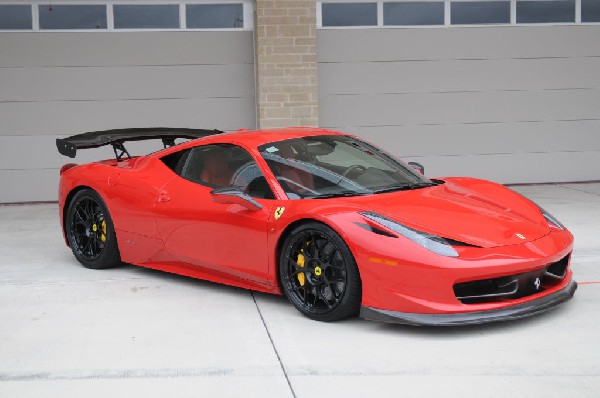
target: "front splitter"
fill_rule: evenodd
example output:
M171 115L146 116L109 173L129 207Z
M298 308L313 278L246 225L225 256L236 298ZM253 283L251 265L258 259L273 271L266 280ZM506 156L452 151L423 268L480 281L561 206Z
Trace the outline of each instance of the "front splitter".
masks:
M553 309L572 298L577 288L577 283L572 280L567 286L556 292L538 299L524 303L500 309L485 311L445 314L430 314L408 313L399 312L380 309L364 306L360 308L360 317L369 320L418 326L454 326L480 324L494 322L512 320L523 318L539 314Z

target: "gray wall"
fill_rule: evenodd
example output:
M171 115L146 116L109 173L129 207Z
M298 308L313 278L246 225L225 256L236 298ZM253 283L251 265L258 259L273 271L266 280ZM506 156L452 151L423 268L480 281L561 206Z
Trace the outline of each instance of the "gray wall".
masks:
M233 129L255 127L253 44L252 31L236 32L175 32L5 33L0 33L0 187L0 202L57 200L58 169L71 160L56 153L55 138L88 131L116 128L155 126ZM79 163L113 156L110 148L80 151L75 161ZM141 151L151 148L146 145L133 146Z
M318 31L320 126L356 133L406 159L424 163L428 176L467 175L509 183L600 180L600 26L529 26L393 29L323 29Z

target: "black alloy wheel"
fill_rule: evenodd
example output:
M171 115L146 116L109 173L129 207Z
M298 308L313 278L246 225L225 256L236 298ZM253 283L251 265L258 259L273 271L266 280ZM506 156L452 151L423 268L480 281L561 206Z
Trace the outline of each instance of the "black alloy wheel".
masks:
M88 189L84 189L76 194L70 202L65 220L65 228L69 244L77 260L87 268L98 269L106 268L120 264L120 257L111 219L105 204L96 192Z
M285 240L280 256L280 281L285 294L292 303L301 313L310 318L323 321L334 321L349 317L357 314L360 306L361 296L361 284L357 266L351 253L346 244L338 234L326 225L315 222L310 222L299 226L290 232Z

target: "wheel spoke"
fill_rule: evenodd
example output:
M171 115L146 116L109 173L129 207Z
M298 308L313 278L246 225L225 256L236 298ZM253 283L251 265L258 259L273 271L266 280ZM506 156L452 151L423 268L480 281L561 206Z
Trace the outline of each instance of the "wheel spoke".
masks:
M83 247L82 251L85 255L87 249L89 248L91 243L91 239L88 238L86 243Z
M320 251L321 251L319 247L319 236L315 236L315 234L313 233L311 233L311 241L313 242L314 250L313 257L318 259L320 256Z
M298 291L303 288L301 285L293 283L291 283L291 284L294 290L295 289L297 291Z
M296 271L292 273L292 274L288 276L288 278L292 278L297 275L301 273L302 272L304 271L300 270L296 270Z
M90 205L89 200L87 200L83 202L82 210L86 216L87 219L91 219Z
M75 212L75 216L82 225L83 223L84 225L85 221L81 215L80 213L79 215L79 209Z
M93 255L95 256L99 254L99 243L97 237L94 237L92 240Z
M303 287L303 303L307 304L306 303L306 295L307 291L306 287Z
M312 242L316 250L317 249L318 251L318 238L316 237L315 236L314 232L310 232L309 234L311 242Z
M101 244L100 240L98 235L96 234L94 237L95 255L99 255L101 252L102 251Z
M97 255L97 251L98 247L97 240L94 238L96 237L91 237L90 254L93 256Z
M322 261L327 262L334 257L337 251L336 248L335 244L334 244L330 241L328 241L324 246L322 250L321 249L321 253L323 253L323 256L321 256Z
M303 255L304 253L307 257L312 259L314 257L312 252L311 251L311 242L310 238L306 240L305 240L302 246L303 248Z
M288 260L296 269L301 270L305 268L301 266L297 263L297 262L292 259L288 257Z
M317 287L316 286L317 295L319 300L326 305L329 309L333 308L333 307L328 301L326 297L322 294L321 289L322 285Z
M340 269L345 269L345 266L343 258L339 253L337 250L336 252L330 259L329 264L335 268Z

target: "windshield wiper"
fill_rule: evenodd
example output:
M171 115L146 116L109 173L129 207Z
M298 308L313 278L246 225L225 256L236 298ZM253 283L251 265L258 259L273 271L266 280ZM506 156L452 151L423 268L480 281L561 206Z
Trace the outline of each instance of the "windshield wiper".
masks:
M367 192L345 191L341 191L343 192L338 192L332 193L322 194L315 196L310 196L306 198L309 199L319 199L330 198L341 197L362 196L371 194L371 192Z
M419 183L410 183L395 185L378 189L373 191L373 193L377 194L381 193L397 191L404 190L409 190L416 189L433 186L439 185L433 182L421 182Z

